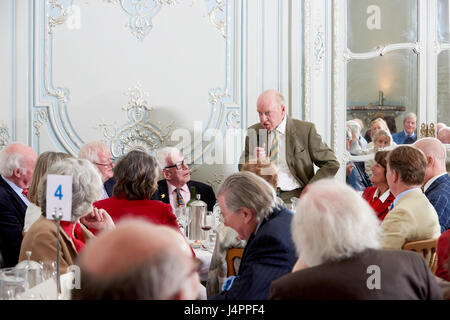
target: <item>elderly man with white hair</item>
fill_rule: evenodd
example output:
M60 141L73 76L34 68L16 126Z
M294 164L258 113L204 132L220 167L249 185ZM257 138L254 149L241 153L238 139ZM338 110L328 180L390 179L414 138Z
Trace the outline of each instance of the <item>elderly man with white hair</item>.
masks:
M292 224L292 235L297 251L306 267L300 268L272 282L271 289L271 299L311 299L315 300L326 299L400 299L413 300L442 299L442 293L424 259L416 253L407 251L380 251L379 235L380 231L379 221L371 208L353 189L335 180L326 179L314 183L298 202Z
M202 182L191 180L190 171L188 164L180 150L174 147L165 147L158 151L157 156L157 160L160 167L163 180L158 181L158 189L152 197L152 200L158 200L171 205L173 209L173 212L176 212L176 208L187 204L191 197L191 188L195 189L195 194L200 194L201 200L207 203L208 211L212 211L216 202L216 198L212 187Z
M30 202L27 196L34 171L34 168L38 157L35 151L30 147L20 143L13 143L5 148L0 154L0 252L0 257L3 256L3 266L0 260L0 267L13 267L17 264L22 240L22 231L24 227L25 213Z

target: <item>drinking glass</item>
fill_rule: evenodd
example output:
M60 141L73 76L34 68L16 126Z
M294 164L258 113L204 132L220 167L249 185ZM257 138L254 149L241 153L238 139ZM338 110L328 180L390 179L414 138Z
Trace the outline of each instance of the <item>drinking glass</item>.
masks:
M27 287L26 274L26 270L13 268L5 268L0 270L0 300L12 300L16 299L19 295L23 293L28 289Z
M210 250L210 242L209 235L210 235L209 231L214 228L215 224L215 217L213 213L213 211L205 211L201 213L200 222L200 228L204 231L202 232L206 232L206 241L205 246L208 251Z
M187 227L191 221L191 218L189 213L189 209L183 206L175 209L175 213L177 217L178 225L179 223L180 228L185 236L188 237L187 231Z
M56 261L40 261L39 263L41 264L42 268L42 277L44 281L53 278L56 282L57 272L57 265Z

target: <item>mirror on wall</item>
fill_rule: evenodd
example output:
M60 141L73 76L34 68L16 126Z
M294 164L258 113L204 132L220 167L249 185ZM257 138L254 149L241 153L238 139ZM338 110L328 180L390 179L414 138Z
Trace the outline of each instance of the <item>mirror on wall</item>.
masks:
M370 143L372 137L367 132L370 128L370 121L377 117L383 117L388 123L391 134L403 130L403 120L406 114L412 112L417 114L418 108L418 55L411 49L411 45L418 41L418 2L411 0L347 0L347 47L349 54L349 60L347 64L347 120L358 118L364 123L363 136L367 133L366 138ZM398 14L404 11L408 14Z
M450 126L450 54L449 49L445 49L439 53L437 63L437 122L444 123L448 126ZM448 0L439 0L437 3L438 12L437 27L437 33L438 41L443 45L450 45L450 35L449 12L450 8Z

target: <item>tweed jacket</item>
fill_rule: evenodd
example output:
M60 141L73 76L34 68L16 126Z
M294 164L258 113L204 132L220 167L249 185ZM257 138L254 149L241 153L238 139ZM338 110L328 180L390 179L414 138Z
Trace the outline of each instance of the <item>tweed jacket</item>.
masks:
M56 249L57 241L56 237L57 231L57 226L55 221L46 219L46 217L42 215L30 228L23 239L19 257L19 262L27 259L26 255L26 251L31 251L31 259L35 261L56 261ZM61 274L66 273L68 267L75 264L78 254L73 242L60 227L60 266ZM82 223L81 228L86 241L86 242L95 237Z
M287 117L286 122L286 159L289 170L299 183L301 188L305 187L306 185L322 178L334 176L339 168L339 163L333 151L323 142L321 136L317 133L314 123L303 121ZM268 133L259 122L249 128L245 143L245 148L239 160L239 170L241 170L243 164L251 159L255 147L260 146L264 143L268 146ZM250 136L256 137L256 141L250 141ZM314 174L314 165L320 169Z
M416 189L400 197L394 207L386 216L381 225L382 230L381 241L381 246L386 249L401 250L402 246L407 242L440 237L440 227L437 212L420 189Z

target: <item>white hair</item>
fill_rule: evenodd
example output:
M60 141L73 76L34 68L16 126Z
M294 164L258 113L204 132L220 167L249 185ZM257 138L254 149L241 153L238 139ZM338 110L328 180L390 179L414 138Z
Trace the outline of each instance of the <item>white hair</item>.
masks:
M56 162L49 168L41 180L38 187L38 197L42 212L46 212L46 196L47 174L63 175L68 175L72 176L72 219L74 223L79 218L91 212L93 207L92 204L100 198L103 186L102 180L98 171L90 161L83 159L68 158Z
M99 162L98 153L101 151L106 152L104 153L109 152L107 145L104 142L100 141L93 141L95 142L90 142L83 145L80 149L78 157L81 159L86 159L93 163L98 162Z
M15 169L19 169L21 173L24 173L26 169L25 168L25 158L23 154L16 152L10 152L6 149L0 153L0 174L1 174L6 177L10 177L12 176Z
M379 249L380 222L369 204L363 199L350 187L334 179L322 179L310 185L306 193L302 195L296 207L296 211L291 225L292 235L298 254L307 265L311 267L333 260L349 257L370 248Z
M157 154L156 158L159 166L161 170L168 166L167 160L169 158L167 157L174 158L180 154L181 152L178 148L174 147L164 147L157 152Z
M346 126L351 129L353 135L357 138L359 137L361 133L361 129L360 125L357 121L353 120L350 120L346 122Z
M417 120L417 117L415 113L411 112L410 112L406 114L403 121L404 122L409 118L413 118Z

